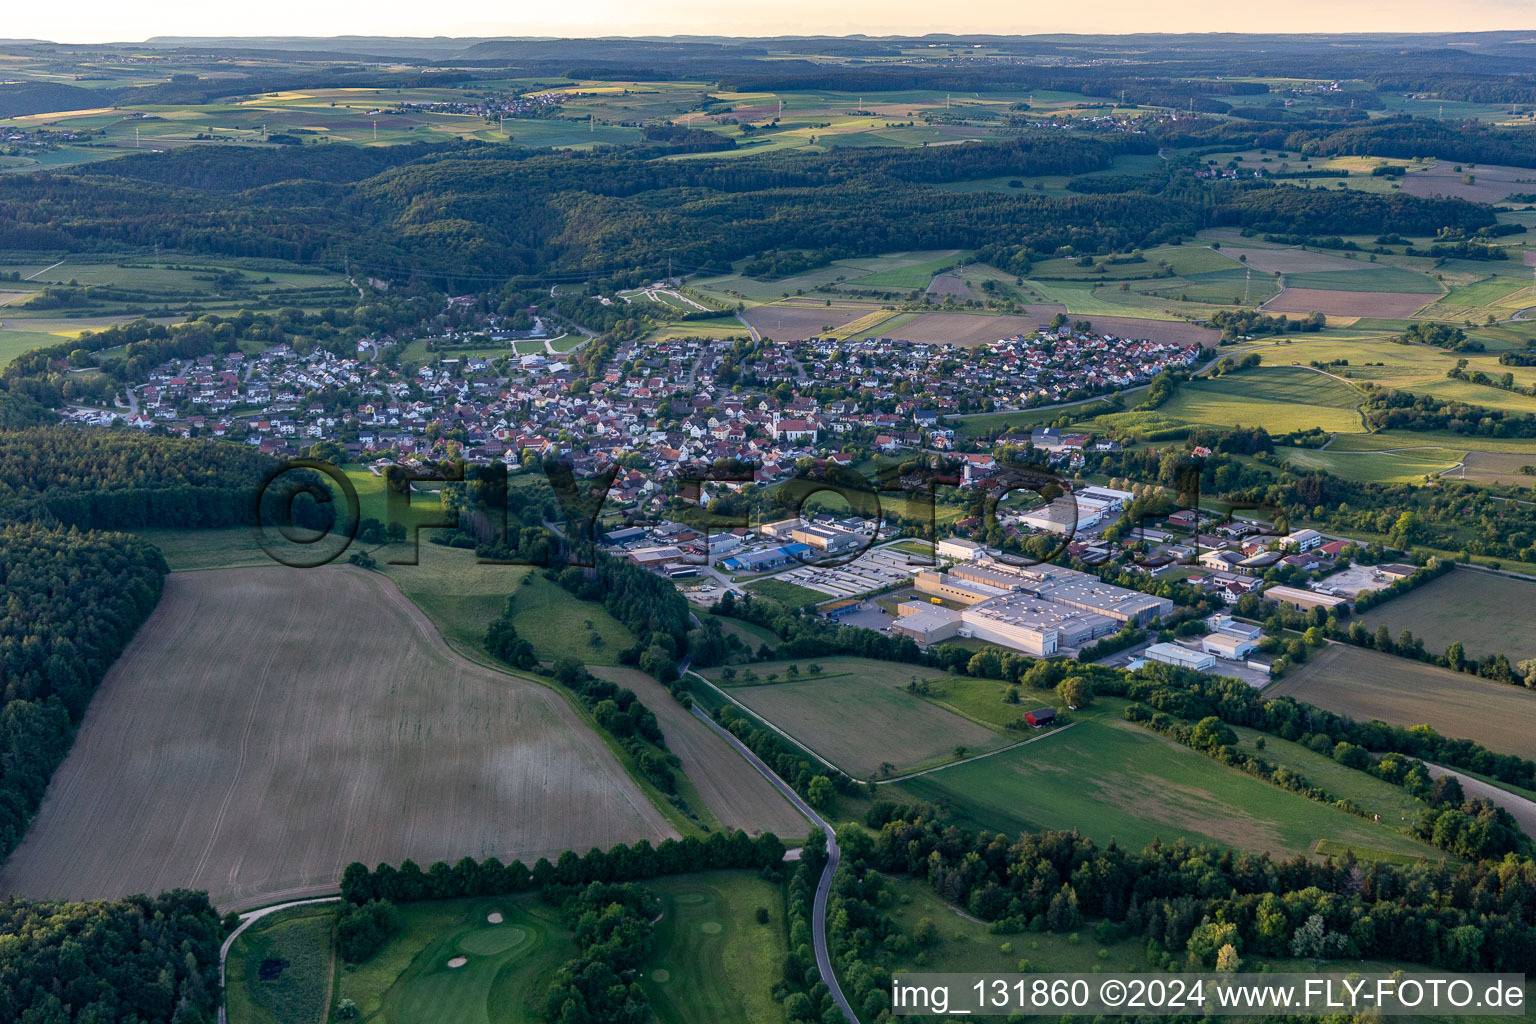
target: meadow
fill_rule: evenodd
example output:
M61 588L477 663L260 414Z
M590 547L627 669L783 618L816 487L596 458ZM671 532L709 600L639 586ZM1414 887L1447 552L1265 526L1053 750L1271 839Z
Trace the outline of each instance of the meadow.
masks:
M470 663L448 649L428 620L382 577L349 568L302 570L271 568L171 574L159 605L103 682L26 838L0 871L0 889L43 897L96 898L185 886L207 889L220 909L234 909L332 889L346 863L496 856L526 860L641 838L658 840L676 833L600 739L553 689Z
M329 903L297 907L271 914L253 925L231 947L226 965L226 999L228 1019L235 1024L317 1024L328 1019L333 972L332 933L338 905ZM274 967L273 960L281 963L280 974L264 979L260 976L264 964Z
M939 802L966 826L1012 832L1075 828L1102 844L1112 839L1138 850L1156 838L1214 842L1278 856L1306 855L1317 838L1426 856L1431 851L1391 830L1280 789L1228 768L1142 728L1104 718L1087 718L1061 728L1037 743L896 784L896 788L916 799Z
M956 759L957 746L973 754L1003 745L1009 740L994 730L905 691L908 682L936 678L941 674L932 669L856 658L831 658L817 661L823 671L817 675L809 672L810 661L781 661L754 663L749 667L755 678L746 676L747 669L738 669L734 680L725 681L722 669L708 670L708 677L751 711L794 737L803 746L856 778L866 778L888 763L900 771ZM792 664L799 670L795 678L784 674Z
M1536 656L1536 633L1530 612L1536 602L1536 582L1475 570L1459 569L1368 611L1358 618L1374 632L1379 625L1388 625L1394 637L1406 628L1425 641L1427 649L1439 653L1454 640L1462 642L1469 658L1478 658L1502 653L1513 663Z
M1536 732L1529 726L1536 712L1536 695L1521 687L1484 680L1451 670L1341 644L1328 646L1299 669L1265 689L1268 695L1286 695L1362 721L1379 720L1398 726L1431 725L1444 736L1474 740L1498 752L1536 758Z
M1316 427L1329 431L1360 431L1364 427L1359 413L1360 393L1349 384L1308 368L1291 366L1262 366L1213 379L1198 379L1182 384L1172 398L1153 411L1116 413L1099 416L1089 424L1113 432L1181 425L1263 426L1273 434Z

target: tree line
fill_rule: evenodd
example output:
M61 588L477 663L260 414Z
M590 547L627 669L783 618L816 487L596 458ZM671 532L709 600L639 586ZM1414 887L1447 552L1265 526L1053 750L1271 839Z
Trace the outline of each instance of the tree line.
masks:
M35 523L0 526L0 590L4 594L0 626L0 859L9 854L20 841L40 803L53 772L64 759L95 688L158 601L167 567L157 548L130 535L52 529Z

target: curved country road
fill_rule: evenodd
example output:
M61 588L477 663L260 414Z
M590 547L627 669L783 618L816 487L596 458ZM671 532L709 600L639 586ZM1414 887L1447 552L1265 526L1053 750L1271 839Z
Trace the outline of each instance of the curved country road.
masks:
M813 948L819 974L828 987L831 995L849 1024L859 1024L857 1017L841 989L832 964L826 938L827 909L833 878L840 861L840 850L836 842L834 830L786 783L736 737L695 705L691 711L727 741L781 792L790 803L825 834L827 846L827 862L815 892L812 915Z
M227 1013L225 1004L226 980L225 976L227 956L237 938L250 926L262 918L276 912L292 907L317 903L340 902L341 896L331 896L286 902L250 911L240 915L241 923L222 943L219 955L220 977L220 1001L218 1015L218 1024L227 1024Z

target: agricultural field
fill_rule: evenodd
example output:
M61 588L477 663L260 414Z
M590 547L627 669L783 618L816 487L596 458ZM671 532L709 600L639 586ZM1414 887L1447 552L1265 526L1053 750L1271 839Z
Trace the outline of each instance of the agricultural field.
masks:
M331 942L338 904L324 903L297 907L271 914L250 927L231 947L226 964L226 995L228 1016L232 1024L285 1024L328 1020L335 962Z
M1318 427L1328 431L1361 431L1364 426L1359 413L1360 393L1349 384L1309 368L1293 366L1262 366L1213 379L1198 379L1182 384L1174 396L1155 410L1105 414L1087 422L1102 430L1122 432L1197 424L1224 427L1236 425L1263 426L1273 434Z
M1536 582L1476 570L1458 569L1366 612L1358 618L1374 632L1382 623L1388 625L1394 637L1406 629L1425 641L1427 649L1439 653L1453 641L1462 641L1468 657L1476 659L1502 653L1513 663L1536 656L1536 621L1531 613L1536 604Z
M388 560L410 558L409 544L387 545L372 552L381 570L393 580L403 594L421 609L452 646L479 651L489 624L503 613L508 596L515 598L513 623L519 634L529 640L542 661L570 656L594 665L617 665L619 652L635 643L633 634L598 603L582 601L530 566L480 564L472 550L446 547L422 541L418 565L390 565Z
M1290 466L1301 471L1321 470L1348 480L1375 483L1422 483L1427 476L1437 476L1453 469L1461 459L1462 453L1447 449L1428 447L1400 451L1360 452L1277 447L1276 454Z
M1136 850L1157 838L1214 842L1278 856L1307 855L1316 839L1331 839L1368 848L1431 856L1430 849L1381 826L1283 790L1226 767L1140 727L1104 718L1087 719L1060 727L1039 742L896 784L896 788L918 800L944 801L966 825L1010 832L1076 828L1102 844L1113 838Z
M769 831L786 840L797 837L809 829L809 823L773 786L722 737L675 700L657 680L637 669L622 667L592 667L593 674L632 690L656 715L666 739L668 750L679 758L684 776L691 782L708 811L726 828L743 830L754 836Z
M727 1021L748 1024L784 1024L783 1006L772 997L772 986L787 943L782 889L749 872L711 872L652 880L646 883L662 899L662 915L655 932L655 951L641 968L641 982L662 1024L716 1024ZM755 919L758 907L768 910L769 920L763 925Z
M1409 317L1432 300L1426 293L1349 290L1315 287L1304 288L1288 286L1277 296L1258 307L1265 313L1309 314L1317 311L1329 316L1348 317Z
M819 303L777 303L750 308L740 315L759 335L779 341L790 341L832 333L844 326L876 312L876 307L843 301L836 301L830 306Z
M706 675L752 712L786 732L811 751L855 778L866 778L888 763L900 771L955 759L954 748L963 747L972 754L997 747L1010 741L998 732L905 691L908 681L937 678L941 673L926 668L854 658L819 659L822 673L809 672L810 661L756 662L727 681L720 669L707 670ZM795 678L784 674L793 664L799 672Z
M207 889L222 910L332 889L346 863L496 856L510 862L675 832L563 698L548 688L472 664L450 651L425 617L382 577L346 567L309 571L271 568L171 574L159 605L105 679L27 837L0 871L0 891L46 897L95 898L185 886Z
M1374 719L1403 726L1430 724L1445 737L1473 739L1498 752L1536 758L1536 733L1529 727L1536 710L1536 694L1517 686L1493 682L1414 661L1346 645L1330 645L1299 669L1265 689L1268 695L1286 695L1362 721ZM1392 606L1392 601L1383 606L1384 617Z

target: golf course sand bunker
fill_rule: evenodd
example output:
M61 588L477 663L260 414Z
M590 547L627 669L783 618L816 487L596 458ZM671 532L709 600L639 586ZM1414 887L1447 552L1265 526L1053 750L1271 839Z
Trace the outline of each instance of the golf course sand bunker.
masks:
M504 919L503 915L499 912L491 912L487 917L487 922L490 924L495 925L503 923Z
M468 961L467 957L463 956L456 956L447 961L446 966L450 969L455 969L460 968L466 965Z

